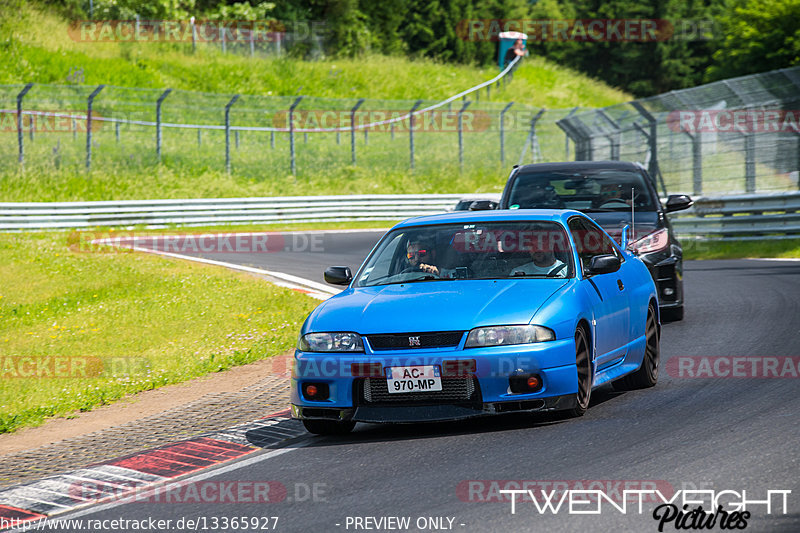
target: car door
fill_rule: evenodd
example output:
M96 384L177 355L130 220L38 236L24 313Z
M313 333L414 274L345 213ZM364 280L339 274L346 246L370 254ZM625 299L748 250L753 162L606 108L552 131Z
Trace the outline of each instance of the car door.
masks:
M569 228L579 256L584 288L593 308L594 314L593 335L595 347L596 369L601 370L624 357L629 339L630 319L629 290L623 282L624 272L627 267L623 256L615 247L608 236L593 222L586 218L577 216L569 219ZM617 272L587 276L586 271L593 257L613 253L623 262Z

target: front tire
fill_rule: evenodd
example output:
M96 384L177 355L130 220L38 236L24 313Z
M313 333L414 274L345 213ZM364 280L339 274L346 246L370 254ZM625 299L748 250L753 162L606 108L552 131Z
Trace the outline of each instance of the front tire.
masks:
M355 422L348 421L306 419L302 421L307 431L314 434L325 435L344 435L349 433L355 427Z
M580 326L576 331L575 335L576 357L576 362L578 389L576 396L576 403L575 407L565 411L564 415L569 418L573 418L583 416L588 409L591 396L592 383L589 342L585 330Z
M655 386L657 382L660 360L660 343L658 325L656 321L655 310L653 304L650 304L647 315L645 334L646 339L645 352L641 366L638 370L614 382L613 385L616 390L631 390L647 388Z

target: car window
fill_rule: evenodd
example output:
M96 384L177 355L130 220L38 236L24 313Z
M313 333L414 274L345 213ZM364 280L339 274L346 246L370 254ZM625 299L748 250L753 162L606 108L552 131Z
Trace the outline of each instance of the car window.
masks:
M356 286L370 286L409 282L474 279L492 279L518 277L539 278L565 278L574 276L571 246L566 231L559 223L546 221L510 221L448 224L401 228L393 231L384 238L356 276Z
M568 224L582 268L585 271L589 266L593 257L601 255L613 254L621 260L625 260L622 255L607 235L595 224L591 221L578 216L575 216L569 220Z
M633 203L634 210L651 211L656 209L655 201L643 176L640 172L632 170L604 169L584 169L576 171L527 172L518 174L515 178L508 199L508 207L524 209L529 208L564 209L572 209L590 212L594 210L607 211L629 211Z

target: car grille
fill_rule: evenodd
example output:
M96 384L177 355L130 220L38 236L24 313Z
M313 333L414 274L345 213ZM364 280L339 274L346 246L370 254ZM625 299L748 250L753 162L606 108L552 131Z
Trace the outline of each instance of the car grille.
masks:
M451 331L447 332L408 333L396 334L387 334L371 335L367 336L370 344L373 350L387 350L410 349L416 349L438 347L454 347L458 346L463 336L463 331Z
M442 377L442 391L405 393L389 393L386 379L378 378L368 378L360 380L361 392L356 397L360 399L363 405L372 405L384 403L420 403L424 402L431 403L461 403L479 400L480 394L474 377Z

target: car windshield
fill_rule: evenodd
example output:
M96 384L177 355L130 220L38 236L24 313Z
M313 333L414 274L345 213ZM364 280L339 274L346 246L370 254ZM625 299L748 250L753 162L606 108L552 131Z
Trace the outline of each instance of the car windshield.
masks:
M544 208L549 209L573 209L585 212L620 211L630 211L632 201L636 211L655 211L653 198L642 174L635 171L604 169L584 169L577 171L558 171L521 173L516 178L511 189L507 205L512 209Z
M497 222L465 223L407 227L394 230L384 237L358 274L355 285L360 287L401 283L475 279L520 278L564 278L573 276L573 266L570 243L562 226L554 222L507 221Z

